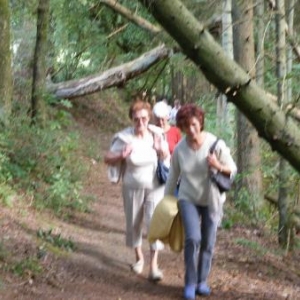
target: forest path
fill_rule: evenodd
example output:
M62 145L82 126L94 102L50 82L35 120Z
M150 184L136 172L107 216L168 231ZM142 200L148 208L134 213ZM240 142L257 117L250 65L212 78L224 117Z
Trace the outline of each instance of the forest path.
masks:
M68 253L57 251L56 256L49 252L43 257L42 262L45 272L30 279L20 280L8 275L1 280L0 299L8 300L12 299L87 300L109 299L128 300L182 299L183 279L184 275L183 254L172 253L167 246L159 256L160 267L164 270L164 280L155 284L147 280L148 268L139 276L133 274L128 266L134 261L133 251L125 247L125 224L120 185L113 185L107 180L106 168L102 161L90 157L78 157L90 169L84 185L85 192L95 197L90 213L77 213L70 218L63 220L47 215L21 209L13 215L9 209L1 209L1 235L10 241L11 250L25 255L37 253L36 231L41 228L48 231L50 228L75 242L76 250ZM293 300L300 299L300 289L299 256L285 256L277 255L277 243L261 231L235 226L229 230L219 229L211 275L209 280L212 290L211 300L259 300L263 299L278 300L288 299ZM85 143L89 143L99 150L99 155L107 150L111 136L100 131L99 126L93 123L91 118L77 118L77 128L81 134ZM147 242L145 238L144 247L147 262L149 260Z

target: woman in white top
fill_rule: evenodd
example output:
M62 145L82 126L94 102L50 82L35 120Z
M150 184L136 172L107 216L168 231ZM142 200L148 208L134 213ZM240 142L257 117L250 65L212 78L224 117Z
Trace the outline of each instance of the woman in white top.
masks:
M176 146L172 155L170 170L165 189L165 195L173 195L176 188L177 181L180 176L181 181L178 193L178 205L183 224L185 236L184 252L185 266L185 277L184 298L187 300L195 300L196 294L205 295L210 295L210 289L207 283L207 279L210 271L216 237L217 228L222 214L222 207L224 200L225 194L220 192L216 185L210 180L210 171L218 171L229 176L235 176L237 170L236 165L230 154L230 151L223 140L218 141L214 154L210 154L210 148L216 139L216 136L204 130L204 111L194 104L186 104L181 107L178 112L176 118L176 125L186 134Z
M156 175L156 170L158 157L169 162L170 156L167 142L162 139L162 130L154 125L149 125L149 121L151 117L151 107L149 103L145 102L140 98L137 98L130 107L129 112L129 116L134 125L125 129L115 135L110 149L105 156L105 162L110 166L117 166L122 179L122 192L126 222L126 246L134 248L136 258L136 262L131 265L132 271L138 274L142 273L144 265L144 256L142 250L142 237L143 221L148 229L155 208L159 201L163 198L164 186L159 184ZM150 245L150 266L149 279L154 281L161 280L163 276L162 272L158 267L158 250L163 249L163 244L158 241Z

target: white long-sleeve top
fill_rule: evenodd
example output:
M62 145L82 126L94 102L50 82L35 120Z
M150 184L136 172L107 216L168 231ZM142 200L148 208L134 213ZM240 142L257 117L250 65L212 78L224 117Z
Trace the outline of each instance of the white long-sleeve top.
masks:
M157 159L157 155L156 151L153 147L154 141L153 134L163 134L160 128L149 124L149 131L144 138L138 138L134 133L134 128L130 127L118 133L114 136L112 145L110 151L118 153L121 152L125 145L129 143L132 147L132 153L127 157L123 163L124 167L122 177L123 185L132 188L147 188L151 189L159 185L156 177ZM166 141L163 141L163 148L168 150L168 145Z
M221 206L225 199L225 193L221 194L216 186L212 182L210 179L210 172L207 160L210 148L216 139L216 136L206 131L206 135L203 143L198 150L194 150L189 147L185 136L176 146L172 156L170 170L165 189L165 195L173 195L176 188L177 182L180 176L180 184L178 198L190 201L196 205L209 206L213 213L220 213ZM234 177L237 171L236 165L230 153L230 149L226 145L224 141L220 140L217 144L215 151L218 158L223 165L225 165L231 169L231 176Z

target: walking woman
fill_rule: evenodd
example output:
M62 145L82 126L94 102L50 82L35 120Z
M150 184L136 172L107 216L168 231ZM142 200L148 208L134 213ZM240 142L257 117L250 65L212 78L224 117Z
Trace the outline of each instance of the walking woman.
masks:
M177 145L174 150L171 161L170 171L165 189L165 195L174 195L178 178L180 177L181 181L178 193L178 205L183 224L185 236L184 253L185 268L184 299L189 300L194 300L197 294L208 296L211 291L207 281L210 272L218 225L220 221L225 194L221 193L217 187L210 179L210 174L211 170L218 171L229 176L235 177L237 169L229 150L224 141L220 140L217 145L214 153L210 155L210 148L217 138L211 133L204 130L204 111L195 104L186 104L181 107L178 112L176 118L176 124L185 135Z
M142 231L144 221L148 229L155 208L159 201L163 198L164 190L164 185L159 184L156 176L157 160L159 158L169 165L170 161L170 155L167 142L162 137L162 129L156 126L149 124L152 110L150 104L137 97L130 107L129 112L129 116L132 121L132 126L125 129L115 134L110 150L106 153L104 161L110 166L118 170L118 174L114 174L115 178L111 181L117 181L120 176L122 180L122 191L126 223L126 245L134 249L136 260L131 266L132 271L137 274L142 274L144 266L144 255L142 249ZM163 244L157 241L150 245L150 264L149 279L155 281L161 280L163 276L162 272L158 266L158 251L163 249Z
M153 107L153 111L154 121L155 125L162 128L166 136L166 137L169 147L170 154L172 155L172 154L177 143L180 141L181 137L181 133L179 129L176 126L170 125L169 120L169 109L167 105L164 101L158 101Z

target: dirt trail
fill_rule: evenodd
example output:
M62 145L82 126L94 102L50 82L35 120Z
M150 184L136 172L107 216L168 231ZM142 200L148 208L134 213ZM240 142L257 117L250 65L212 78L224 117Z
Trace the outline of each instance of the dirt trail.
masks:
M125 247L124 236L124 216L120 189L120 185L111 185L107 179L105 165L87 156L84 161L89 167L89 172L85 185L85 190L96 197L89 214L77 214L67 220L63 221L46 214L38 214L33 211L22 209L15 215L11 215L10 211L5 209L1 210L1 234L11 245L11 251L25 254L30 253L36 253L36 241L35 232L40 228L47 229L54 228L56 232L61 232L64 237L70 237L75 243L78 248L74 252L55 255L48 253L42 260L45 271L35 278L21 279L7 275L1 279L0 294L0 299L8 300L12 299L87 300L109 299L122 300L143 299L147 300L162 299L182 299L183 275L183 255L174 253L167 248L160 254L160 265L164 272L164 280L156 284L147 281L148 268L139 276L135 275L130 272L129 264L134 260L133 252ZM300 299L300 274L298 269L300 258L299 252L292 257L284 257L276 254L277 247L276 242L259 231L240 227L235 227L230 230L220 229L210 279L212 290L211 300L235 300L268 299L277 300L286 299L295 300ZM97 128L89 126L86 122L80 122L79 127L87 143L91 141L99 145L99 151L107 148L111 136L99 134ZM145 239L144 248L147 254L147 244ZM249 241L247 245L241 241Z

